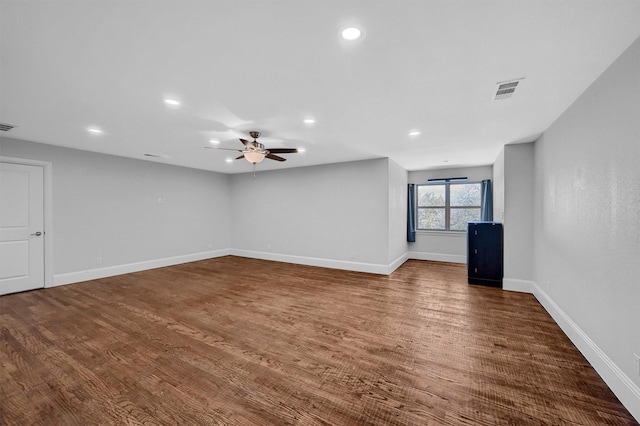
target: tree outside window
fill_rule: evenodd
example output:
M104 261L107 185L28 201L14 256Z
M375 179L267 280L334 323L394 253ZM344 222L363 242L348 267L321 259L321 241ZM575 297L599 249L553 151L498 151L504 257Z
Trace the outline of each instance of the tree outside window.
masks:
M421 230L466 231L468 221L479 221L481 217L481 183L447 183L417 185L417 202L416 229Z

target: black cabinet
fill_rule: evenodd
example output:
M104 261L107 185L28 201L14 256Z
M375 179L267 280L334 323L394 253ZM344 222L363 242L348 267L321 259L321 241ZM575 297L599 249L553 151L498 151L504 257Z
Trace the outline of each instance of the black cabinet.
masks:
M467 236L467 253L468 283L484 285L502 288L503 272L503 227L501 223L493 222L469 222Z

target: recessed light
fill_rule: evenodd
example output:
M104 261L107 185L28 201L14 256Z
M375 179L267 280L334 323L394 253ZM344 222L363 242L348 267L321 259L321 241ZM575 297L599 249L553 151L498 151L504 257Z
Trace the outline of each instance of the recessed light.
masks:
M316 121L315 119L311 118L306 118L308 119L304 119L304 123L310 125L310 124L314 124Z
M228 163L233 163L234 160L231 158L227 158L225 161Z
M418 136L422 133L419 131L415 130L408 132L408 136L414 137L417 136Z
M209 140L210 144L214 145L218 145L220 142L219 140L215 139L211 139Z
M304 148L298 148L297 151L298 153L302 153L306 152L306 149Z
M359 29L355 27L350 27L346 28L341 31L341 35L342 39L349 41L354 41L360 39L362 35L362 31Z
M92 134L101 134L105 133L100 129L95 127L89 127L91 128L87 128L87 131Z
M165 99L164 101L167 105L174 106L180 106L180 102L174 99Z

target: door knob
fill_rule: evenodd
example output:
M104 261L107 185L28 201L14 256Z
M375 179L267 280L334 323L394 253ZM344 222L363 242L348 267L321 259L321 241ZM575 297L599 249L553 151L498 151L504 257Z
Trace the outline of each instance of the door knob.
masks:
M35 236L37 237L43 235L43 233L39 231L33 234L30 234L30 236Z

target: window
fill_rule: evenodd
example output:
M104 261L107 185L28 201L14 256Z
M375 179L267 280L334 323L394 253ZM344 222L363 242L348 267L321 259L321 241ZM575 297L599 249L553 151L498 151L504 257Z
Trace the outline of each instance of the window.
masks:
M421 230L466 231L468 221L479 221L481 217L481 183L447 183L417 185L417 202L416 229Z

